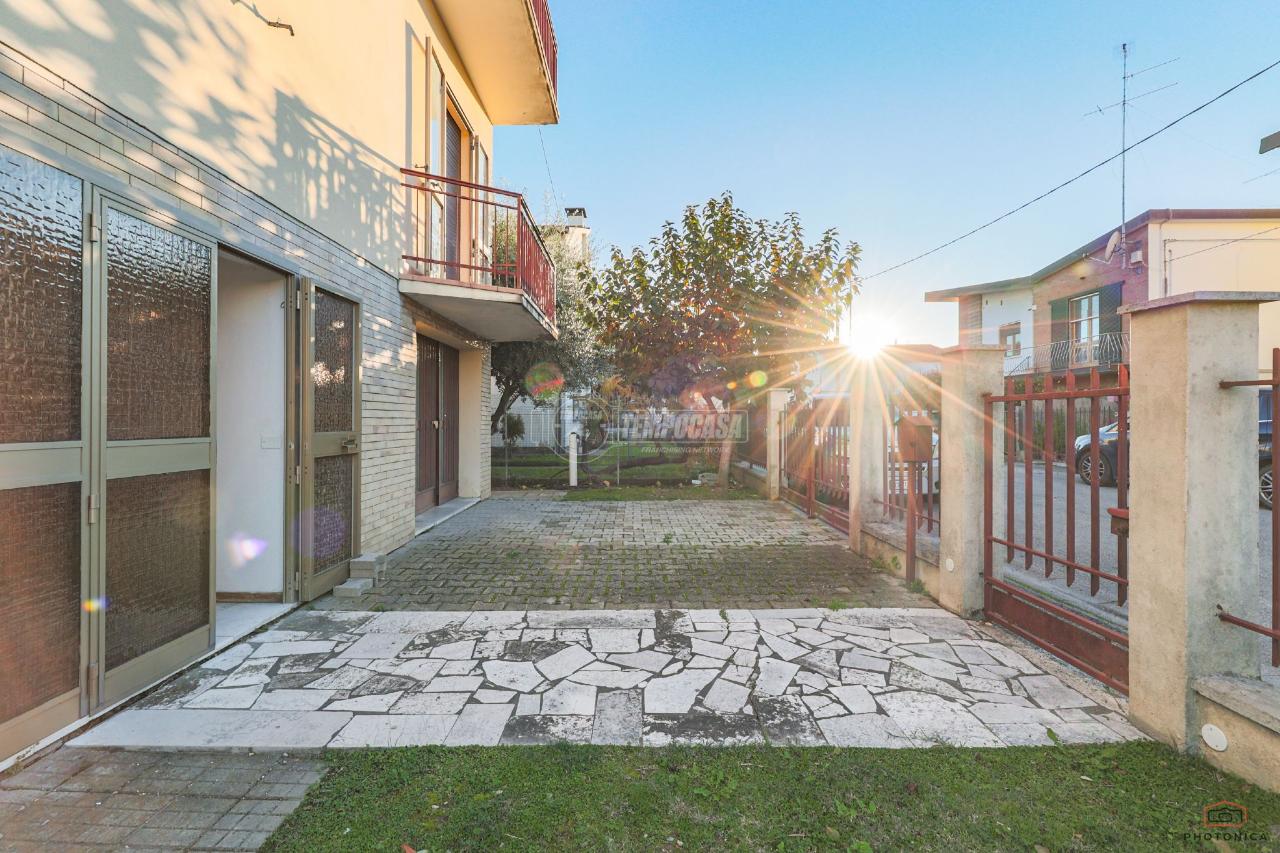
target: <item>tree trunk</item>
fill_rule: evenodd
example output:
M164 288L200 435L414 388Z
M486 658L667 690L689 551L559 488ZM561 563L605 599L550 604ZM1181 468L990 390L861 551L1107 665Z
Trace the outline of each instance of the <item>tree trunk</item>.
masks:
M518 394L517 390L509 388L502 391L498 403L491 414L491 433L497 431L501 422L503 415L508 411Z
M732 435L728 434L721 442L718 470L718 480L717 487L721 494L727 494L729 486L729 473L731 465L733 450L733 442ZM709 395L703 394L703 398L712 409L719 413L731 412L732 399L731 395L718 406Z

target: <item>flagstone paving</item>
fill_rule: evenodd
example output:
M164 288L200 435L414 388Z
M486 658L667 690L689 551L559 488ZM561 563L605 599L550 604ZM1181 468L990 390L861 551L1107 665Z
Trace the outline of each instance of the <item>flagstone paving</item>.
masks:
M759 500L717 501L700 500L567 502L545 497L509 497L499 493L421 535L389 556L386 581L360 598L322 598L317 607L357 610L461 610L631 608L768 608L804 606L905 607L928 606L928 601L888 576L873 569L868 560L849 550L846 537L820 522L805 517L781 503Z
M763 743L839 747L994 746L1113 741L1141 737L1117 711L1071 686L973 624L933 608L823 609L780 609L416 612L302 611L229 649L73 741L73 746L181 749L285 749L571 742L634 745Z

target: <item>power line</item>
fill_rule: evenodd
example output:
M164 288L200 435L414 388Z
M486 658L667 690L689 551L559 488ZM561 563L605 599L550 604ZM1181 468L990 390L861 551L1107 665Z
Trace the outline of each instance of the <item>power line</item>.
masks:
M1276 231L1280 231L1280 226L1274 226L1269 228L1240 237L1224 241L1218 244L1194 251L1187 254L1176 257L1171 257L1170 262L1174 261L1181 260L1243 241L1249 240L1262 235Z
M1277 168L1244 181L1241 183L1247 184L1275 174L1280 173L1280 168Z
M1196 107L1111 156L1088 168L1078 174L1008 211L960 235L915 256L862 278L866 281L899 269L945 249L1014 215L1116 160L1129 151L1141 145L1230 94L1236 90L1280 65L1279 59Z
M553 178L541 127L537 129L546 172L551 189L553 198L563 202L563 200L556 189L555 183Z

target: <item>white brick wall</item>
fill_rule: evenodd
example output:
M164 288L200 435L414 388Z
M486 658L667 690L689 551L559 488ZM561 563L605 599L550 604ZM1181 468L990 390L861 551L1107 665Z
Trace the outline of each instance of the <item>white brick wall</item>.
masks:
M235 233L237 247L249 251L256 247L289 258L301 273L325 287L360 300L363 305L361 551L388 552L411 538L414 530L415 417L415 319L454 331L464 340L474 336L400 296L396 277L289 215L242 186L4 44L0 43L0 144L29 140L39 147L24 151L38 157L43 147L75 163L78 175L91 182L113 179L164 205L215 219L223 232ZM487 495L489 476L489 442L488 438L489 350L484 348L483 390L485 410L481 465Z

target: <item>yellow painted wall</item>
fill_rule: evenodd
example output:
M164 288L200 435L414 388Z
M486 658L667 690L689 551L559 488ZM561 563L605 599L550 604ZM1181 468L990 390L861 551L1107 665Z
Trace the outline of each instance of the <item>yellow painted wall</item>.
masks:
M1195 220L1154 223L1150 226L1148 244L1144 248L1150 272L1149 298L1198 291L1280 291L1280 219L1251 219L1247 220ZM1259 367L1270 371L1272 347L1280 346L1280 302L1260 306Z
M485 149L492 155L492 127L429 0L0 0L0 39L306 223L389 272L398 274L406 240L405 196L398 169L426 162L427 44L434 48L453 94ZM276 20L292 25L296 35L267 25Z

